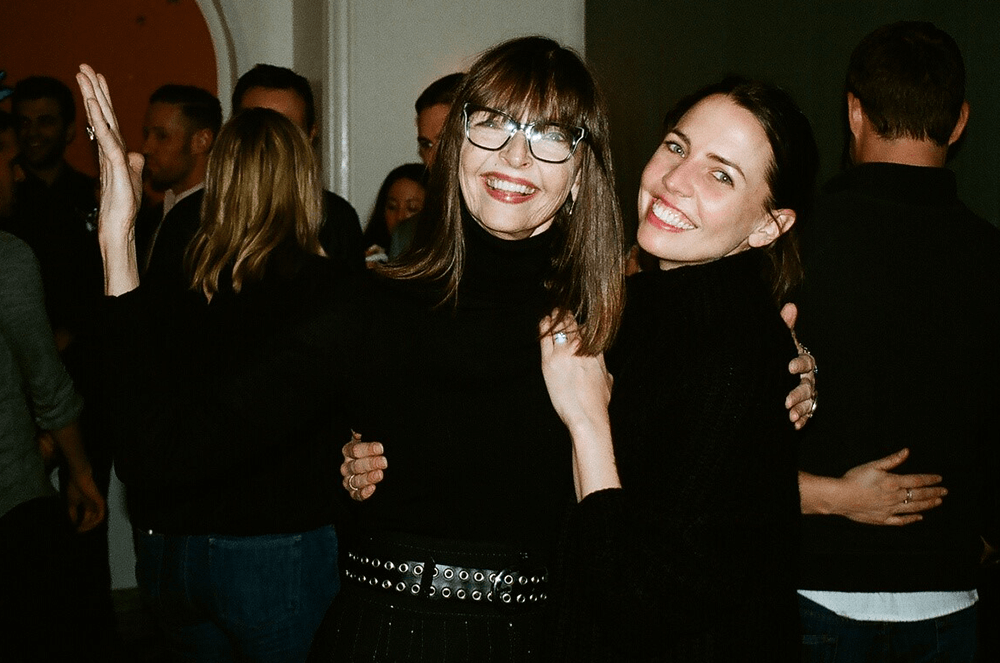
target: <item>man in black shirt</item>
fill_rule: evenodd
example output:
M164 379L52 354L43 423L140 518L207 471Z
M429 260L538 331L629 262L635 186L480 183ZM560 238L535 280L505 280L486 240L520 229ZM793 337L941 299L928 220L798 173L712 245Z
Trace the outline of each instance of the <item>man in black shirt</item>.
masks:
M259 64L239 78L233 93L232 106L234 113L250 108L268 108L284 115L303 130L312 142L317 134L313 94L309 82L302 76L289 69L266 64ZM332 192L324 190L324 220L319 237L323 249L334 262L349 269L362 269L364 265L364 244L358 215L348 201Z

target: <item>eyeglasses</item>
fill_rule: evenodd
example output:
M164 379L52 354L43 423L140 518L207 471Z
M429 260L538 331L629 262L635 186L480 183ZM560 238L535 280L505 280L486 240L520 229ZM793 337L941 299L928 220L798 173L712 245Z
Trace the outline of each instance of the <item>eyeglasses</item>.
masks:
M550 163L563 163L572 157L578 145L586 136L586 128L576 127L547 122L520 123L509 115L498 110L466 103L463 107L463 112L466 136L472 144L482 149L493 151L501 150L519 130L524 133L531 153L538 160Z

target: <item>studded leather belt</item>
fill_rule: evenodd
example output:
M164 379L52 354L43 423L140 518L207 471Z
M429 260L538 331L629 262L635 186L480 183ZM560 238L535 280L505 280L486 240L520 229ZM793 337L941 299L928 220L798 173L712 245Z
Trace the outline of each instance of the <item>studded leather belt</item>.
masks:
M466 567L436 562L390 559L349 551L345 568L345 578L374 588L435 600L465 600L475 602L490 602L498 605L512 607L536 605L547 600L548 576L545 567L534 568L514 567L497 570Z

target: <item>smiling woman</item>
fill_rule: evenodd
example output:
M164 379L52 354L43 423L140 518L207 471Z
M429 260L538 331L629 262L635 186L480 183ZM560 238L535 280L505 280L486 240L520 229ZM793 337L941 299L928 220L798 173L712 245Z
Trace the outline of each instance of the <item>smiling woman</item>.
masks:
M792 229L808 203L817 155L808 122L785 92L761 83L732 79L701 90L667 116L665 138L646 167L639 196L639 246L659 260L660 270L633 276L619 337L606 359L615 378L613 396L600 360L574 355L575 344L542 339L544 369L552 402L572 433L578 503L568 534L569 565L558 639L560 660L797 661L796 596L793 571L799 506L793 435L781 403L794 381L785 371L785 361L795 351L776 309L800 274Z
M500 44L481 56L464 78L441 135L422 218L410 252L376 272L383 276L365 296L374 309L355 352L369 364L352 385L361 394L380 394L358 404L354 429L383 444L393 469L359 513L362 531L347 548L346 580L313 645L312 660L521 661L548 660L553 566L560 524L573 499L569 438L546 394L540 367L539 322L555 305L578 315L585 347L601 352L614 336L623 293L621 221L613 190L604 105L589 72L578 55L545 38L523 38ZM344 483L356 495L359 491L353 474ZM560 145L563 130L574 138Z

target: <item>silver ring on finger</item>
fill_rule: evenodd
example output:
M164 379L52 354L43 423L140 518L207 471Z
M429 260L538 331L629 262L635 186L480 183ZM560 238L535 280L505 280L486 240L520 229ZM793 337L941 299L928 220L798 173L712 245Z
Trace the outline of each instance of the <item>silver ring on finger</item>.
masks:
M567 342L568 338L565 332L560 331L553 334L553 342L558 345L564 344Z
M909 504L912 500L912 489L907 487L906 492L906 497L903 502L903 504Z
M812 403L808 415L809 417L813 416L817 408L818 402L818 394L813 396Z
M351 491L356 491L360 489L353 484L354 480L357 475L355 474L350 474L347 480L347 485Z
M93 127L87 124L86 128L86 132L90 141L94 141L96 137L96 135L95 131Z

